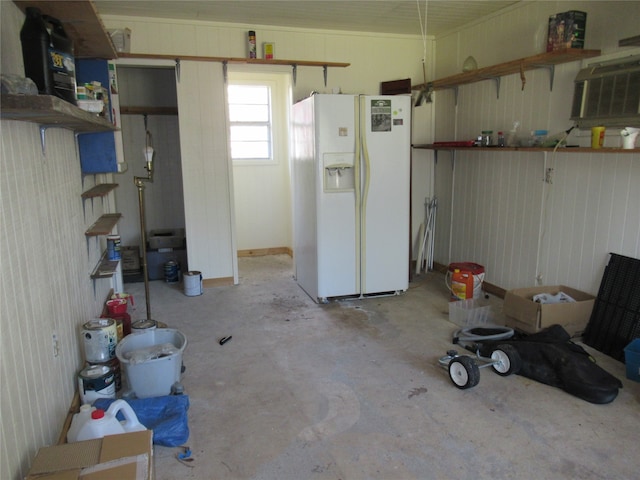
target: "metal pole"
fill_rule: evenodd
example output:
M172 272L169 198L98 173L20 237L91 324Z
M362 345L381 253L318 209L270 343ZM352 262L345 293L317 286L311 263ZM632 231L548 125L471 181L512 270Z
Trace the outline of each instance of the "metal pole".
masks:
M146 218L145 213L144 190L145 189L144 182L145 178L135 177L134 180L138 190L140 224L142 248L142 268L143 272L145 289L146 309L147 314L146 315L147 320L151 320L149 284L148 271L146 253Z

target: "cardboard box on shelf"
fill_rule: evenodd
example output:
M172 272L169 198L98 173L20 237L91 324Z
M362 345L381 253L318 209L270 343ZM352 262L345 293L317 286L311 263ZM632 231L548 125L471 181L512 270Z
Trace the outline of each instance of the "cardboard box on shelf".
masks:
M549 18L547 48L547 52L569 48L584 48L587 13L580 11L569 11L551 15Z
M592 295L561 284L556 286L543 286L514 289L506 292L503 307L507 326L528 333L535 333L554 324L560 325L573 337L583 333L589 321L596 297ZM570 303L541 304L533 301L533 295L544 293L555 295L562 291L577 301Z
M40 448L27 475L26 480L108 480L116 478L123 480L150 480L154 479L153 468L152 430L115 435L109 435L99 439L58 445Z

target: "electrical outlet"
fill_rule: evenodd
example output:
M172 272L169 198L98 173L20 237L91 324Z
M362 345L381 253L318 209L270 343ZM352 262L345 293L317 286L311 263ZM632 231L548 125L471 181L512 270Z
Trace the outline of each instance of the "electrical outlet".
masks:
M54 332L52 335L52 337L53 357L56 358L60 355L60 346L58 338L56 333Z
M554 169L552 168L547 168L545 174L545 180L544 178L545 183L549 184L553 184L553 177Z

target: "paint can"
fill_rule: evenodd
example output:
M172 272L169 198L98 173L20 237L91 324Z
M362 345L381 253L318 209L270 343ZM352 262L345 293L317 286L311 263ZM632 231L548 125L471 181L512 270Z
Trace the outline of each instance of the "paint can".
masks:
M131 324L131 334L141 333L150 330L156 329L158 324L155 320L138 320Z
M120 363L117 357L116 357L107 362L97 363L88 362L88 366L92 366L97 367L102 366L107 367L113 372L114 376L115 391L117 392L121 390L122 386L122 377L121 372Z
M116 261L121 260L121 237L118 235L108 235L107 238L107 257L109 261Z
M89 365L82 370L78 376L78 389L82 403L92 403L99 398L116 398L116 393L115 374L109 366L105 365Z
M92 363L101 363L109 361L115 357L115 350L117 342L117 326L115 320L108 318L98 318L90 321L84 324L81 333L84 343L86 361Z
M195 296L202 295L203 291L202 284L202 275L200 271L189 271L184 274L183 278L184 282L184 294L187 296Z
M165 279L166 283L177 283L179 280L179 267L177 262L174 261L170 261L164 264L164 269Z

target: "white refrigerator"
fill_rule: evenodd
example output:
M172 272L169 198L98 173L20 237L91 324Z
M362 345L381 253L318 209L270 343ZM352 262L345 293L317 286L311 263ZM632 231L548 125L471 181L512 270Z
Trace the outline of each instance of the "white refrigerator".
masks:
M334 297L362 297L403 292L408 288L410 235L410 156L411 100L409 95L379 96L332 94L315 94L293 105L292 121L294 266L296 281L315 302L323 303Z

